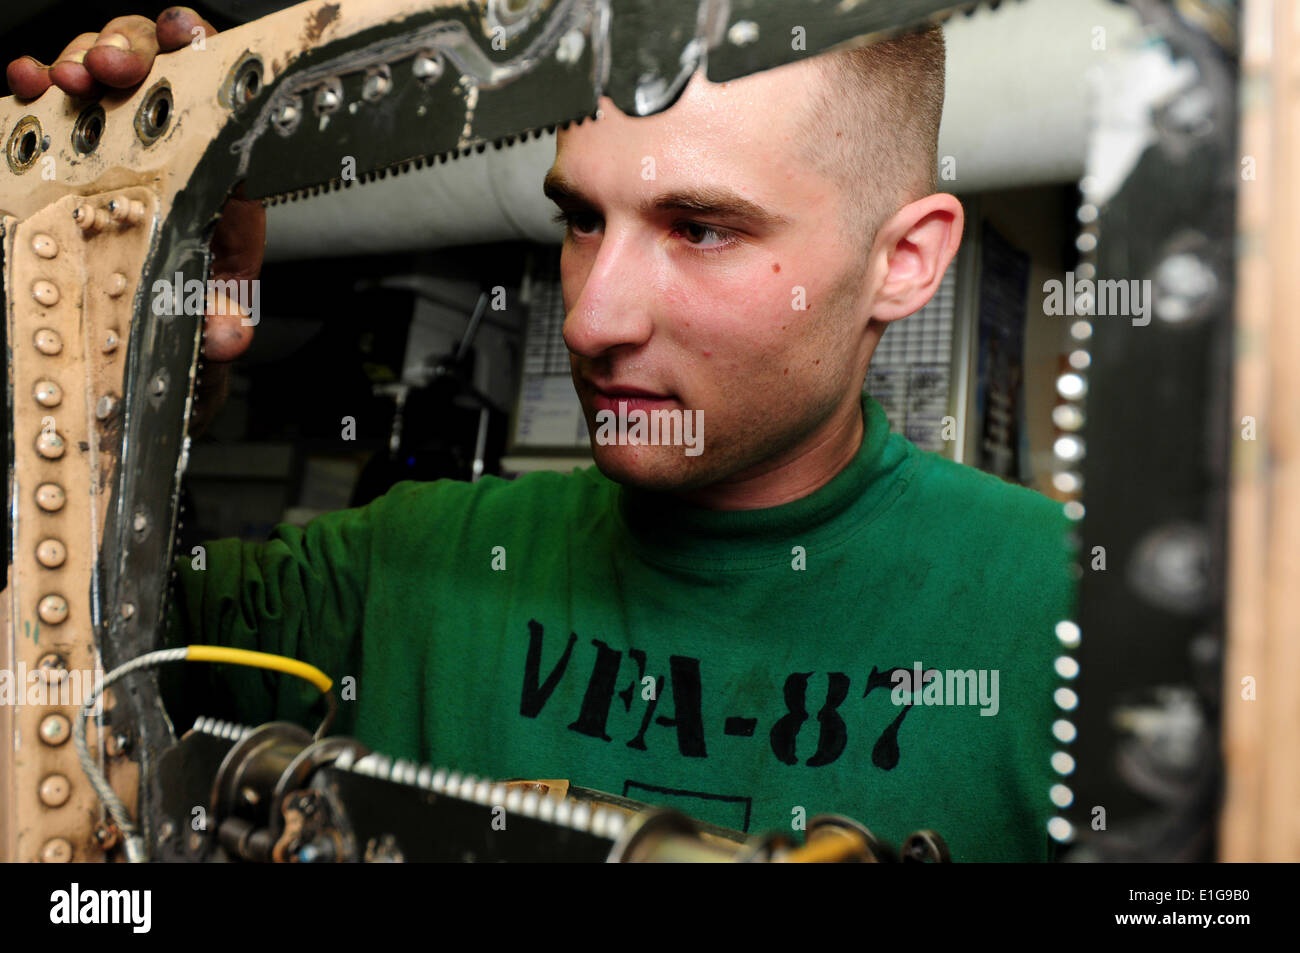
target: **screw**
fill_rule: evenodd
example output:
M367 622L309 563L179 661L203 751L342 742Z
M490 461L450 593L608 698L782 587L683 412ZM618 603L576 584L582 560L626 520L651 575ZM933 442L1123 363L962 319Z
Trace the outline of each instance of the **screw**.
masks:
M440 78L444 70L444 65L441 54L427 51L417 55L413 62L412 71L416 78L427 84L432 84Z
M70 724L68 718L61 714L56 713L48 715L40 722L39 735L44 743L51 746L57 746L66 742L70 735Z
M365 100L373 102L387 94L391 87L391 76L386 65L373 70L368 74L363 83L362 95Z

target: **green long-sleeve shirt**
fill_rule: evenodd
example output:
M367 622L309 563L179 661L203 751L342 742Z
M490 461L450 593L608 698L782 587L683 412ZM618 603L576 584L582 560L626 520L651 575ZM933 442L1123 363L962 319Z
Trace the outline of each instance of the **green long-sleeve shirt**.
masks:
M704 820L747 831L785 830L818 813L850 814L896 845L914 829L932 827L946 838L956 860L1045 860L1054 718L1056 623L1073 615L1074 587L1068 523L1058 503L927 452L891 433L880 405L866 398L864 442L852 462L821 490L781 507L739 512L710 511L619 486L591 468L566 475L543 472L508 481L402 483L368 506L321 516L304 529L281 525L263 545L223 539L207 545L205 570L182 558L169 642L207 642L279 653L312 662L334 677L343 699L337 729L390 756L431 762L488 777L565 777L573 783L675 808ZM167 690L179 723L199 712L256 723L278 717L309 723L314 690L290 678L230 667L186 666L185 683Z

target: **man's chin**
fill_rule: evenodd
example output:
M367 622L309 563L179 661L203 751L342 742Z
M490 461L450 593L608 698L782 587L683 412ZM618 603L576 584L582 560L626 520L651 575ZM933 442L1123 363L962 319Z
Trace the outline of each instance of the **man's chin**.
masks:
M658 492L675 492L695 489L708 484L712 478L699 463L700 458L685 455L681 446L598 445L593 442L592 450L596 465L606 477L615 482L640 489Z

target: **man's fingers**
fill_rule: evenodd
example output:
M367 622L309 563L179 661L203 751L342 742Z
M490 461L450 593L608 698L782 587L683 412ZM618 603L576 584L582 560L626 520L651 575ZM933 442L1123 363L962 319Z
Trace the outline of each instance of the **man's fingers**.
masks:
M6 72L6 78L10 91L16 96L22 99L34 99L42 95L51 84L49 69L30 56L24 56L9 62Z
M254 329L252 325L244 323L244 313L236 301L218 291L210 296L203 334L202 349L204 361L221 362L231 361L243 354L250 346Z
M256 281L262 267L266 232L265 209L260 200L245 200L242 183L224 205L210 244L213 257L211 273L218 280ZM251 343L254 325L261 315L249 315L250 324L243 321L244 312L237 302L219 290L214 290L213 300L209 300L203 336L203 353L206 361L220 362L231 361L245 352Z
M124 16L110 21L99 34L95 44L86 52L83 63L93 78L110 87L123 88L138 84L149 72L159 47L154 22L142 16Z
M156 54L191 45L201 34L205 39L218 31L190 7L176 6L163 10L156 23L142 16L123 16L110 21L100 33L85 33L77 37L48 68L30 56L21 57L8 64L6 76L11 93L23 99L37 99L53 84L76 98L94 98L102 92L102 85L117 88L130 87L142 81L149 72Z
M221 218L214 231L210 246L213 256L212 272L239 279L254 279L262 268L266 235L266 213L261 201L243 199L241 186L223 207Z
M99 33L83 33L74 39L58 56L51 67L49 73L52 83L70 95L81 98L91 98L97 95L100 90L94 78L84 65L84 57L98 39Z
M201 29L205 38L218 32L192 8L181 6L173 6L163 11L158 17L156 29L156 37L159 48L164 52L179 49L192 43L197 37L196 28Z

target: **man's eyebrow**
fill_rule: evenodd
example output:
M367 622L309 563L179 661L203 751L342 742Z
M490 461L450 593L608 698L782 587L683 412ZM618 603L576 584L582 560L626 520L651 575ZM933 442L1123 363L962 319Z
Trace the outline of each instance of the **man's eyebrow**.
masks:
M561 205L592 205L575 185L554 169L550 169L546 175L543 185L543 191L547 198Z
M681 211L747 221L765 230L788 224L788 219L761 206L727 189L711 186L701 186L674 190L646 200L639 206L642 212ZM559 205L595 207L596 203L587 198L578 187L558 172L551 170L545 177L543 188L544 194Z
M683 211L746 221L765 229L773 229L789 222L785 217L770 211L730 190L711 186L703 186L694 188L680 189L659 195L644 204L642 210Z

